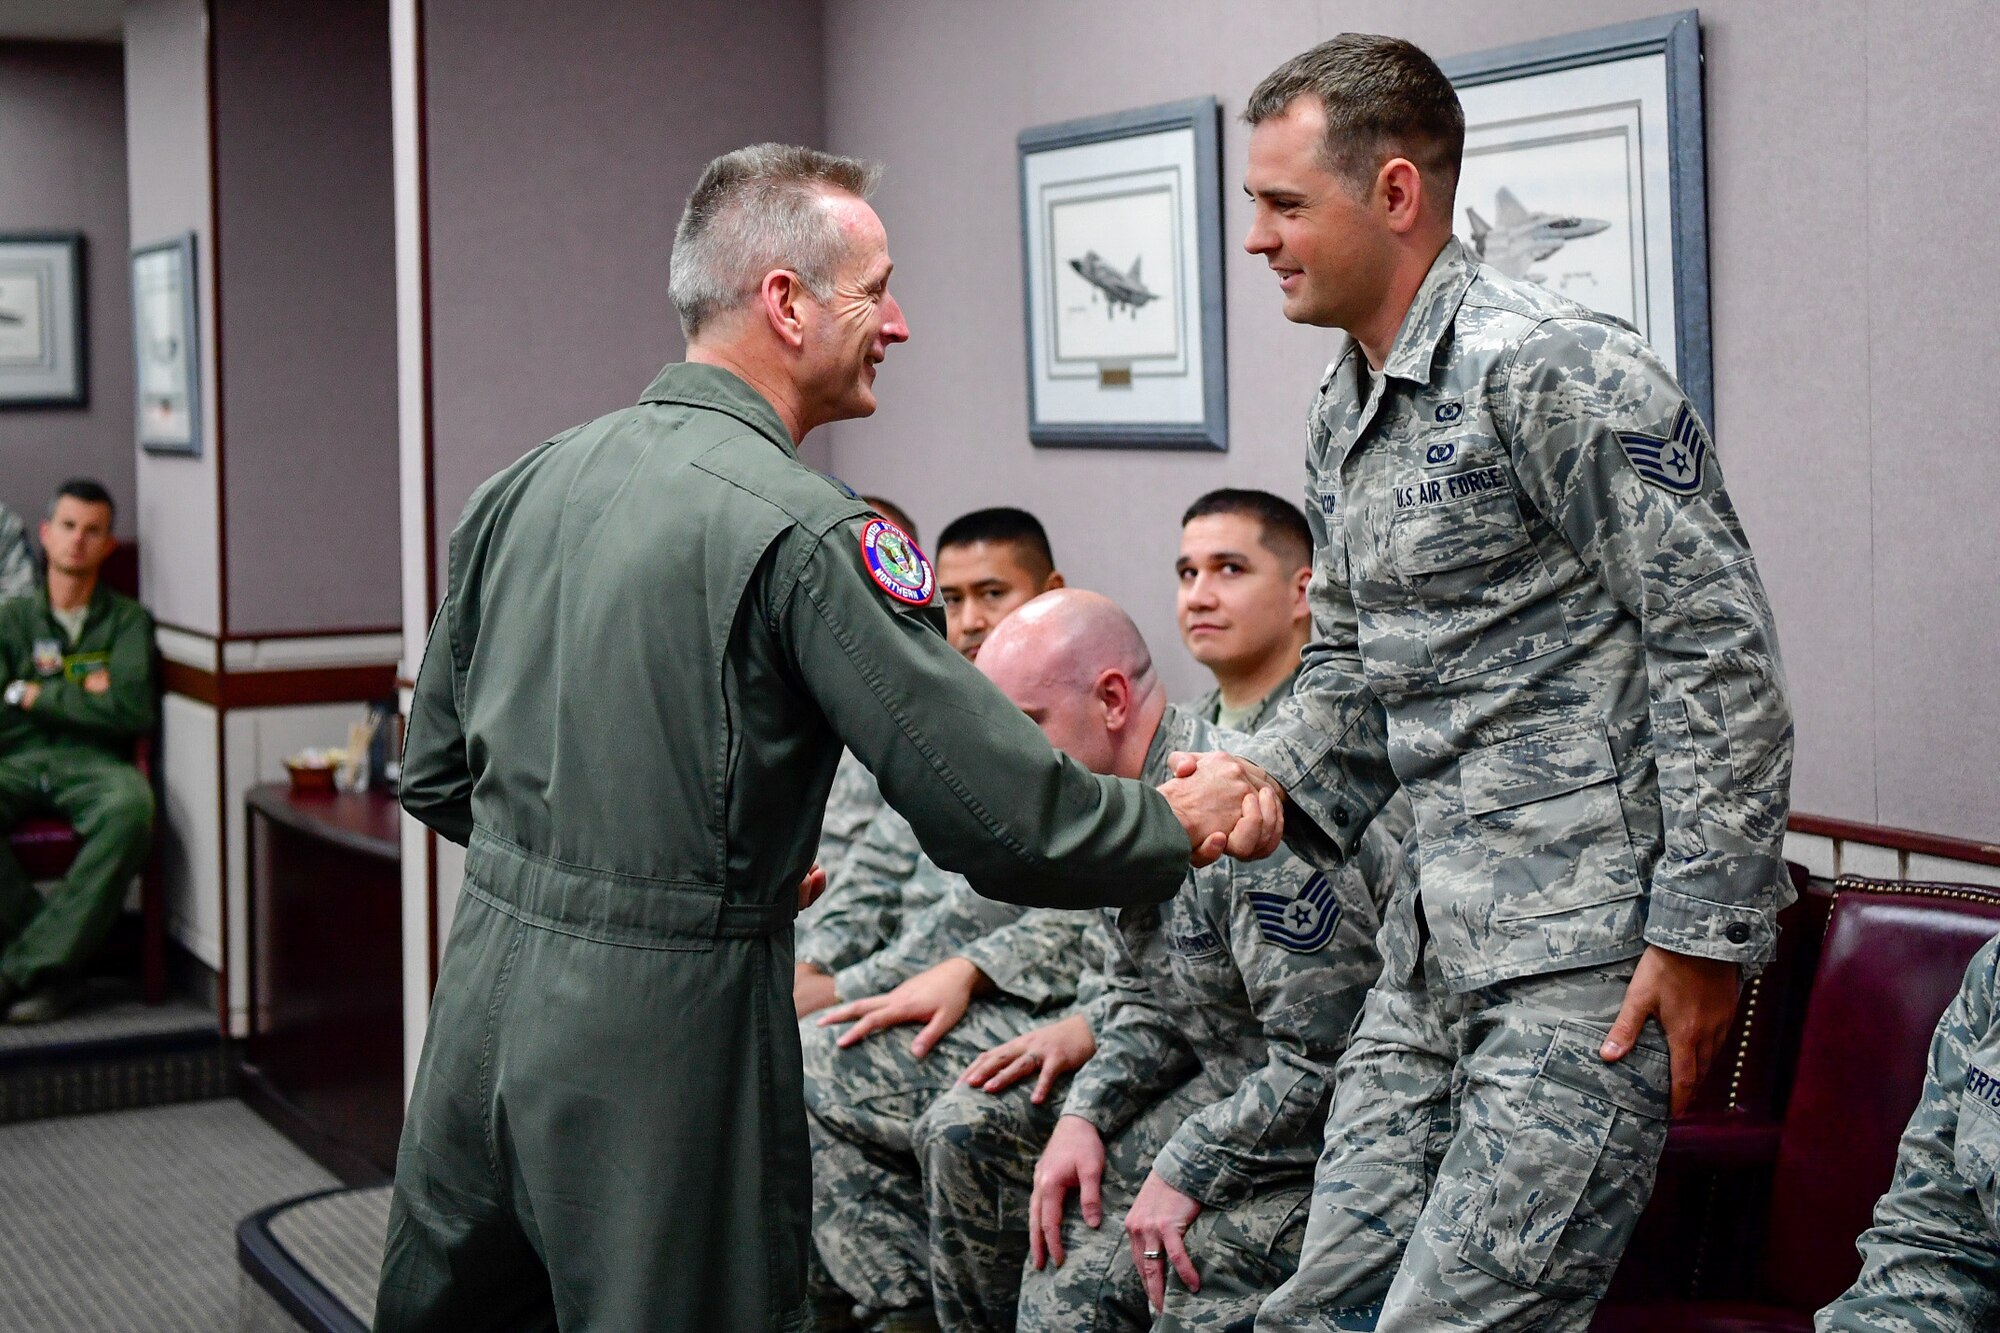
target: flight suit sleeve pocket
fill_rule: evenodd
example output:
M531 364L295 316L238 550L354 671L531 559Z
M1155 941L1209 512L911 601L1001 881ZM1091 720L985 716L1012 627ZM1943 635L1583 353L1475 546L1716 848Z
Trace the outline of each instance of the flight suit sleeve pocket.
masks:
M1641 889L1620 800L1611 748L1602 727L1582 726L1535 733L1468 754L1460 763L1461 797L1492 867L1495 920L1516 920L1554 915L1638 895Z
M1670 1081L1667 1053L1640 1045L1617 1064L1606 1064L1596 1055L1607 1031L1573 1021L1560 1026L1504 1140L1506 1146L1489 1188L1472 1213L1458 1251L1467 1263L1505 1281L1549 1295L1595 1297L1607 1288L1623 1245L1650 1186L1666 1131Z

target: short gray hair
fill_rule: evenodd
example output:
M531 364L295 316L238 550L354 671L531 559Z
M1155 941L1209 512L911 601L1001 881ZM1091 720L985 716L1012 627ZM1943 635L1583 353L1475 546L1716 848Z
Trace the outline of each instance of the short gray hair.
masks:
M742 148L712 160L702 173L677 226L670 268L670 292L685 335L691 342L714 317L743 303L771 269L789 269L816 298L826 300L846 248L845 238L823 204L829 190L867 199L882 174L878 165L799 146L765 143Z

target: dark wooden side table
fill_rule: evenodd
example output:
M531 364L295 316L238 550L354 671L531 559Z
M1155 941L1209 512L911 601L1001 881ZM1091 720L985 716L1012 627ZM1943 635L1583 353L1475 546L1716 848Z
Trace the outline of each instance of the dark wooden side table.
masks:
M337 1175L355 1176L352 1156L384 1172L393 1170L403 1111L403 1049L400 837L396 799L380 793L295 795L284 782L255 786L245 795L250 854L251 1024L246 1077L278 1105L286 1129Z

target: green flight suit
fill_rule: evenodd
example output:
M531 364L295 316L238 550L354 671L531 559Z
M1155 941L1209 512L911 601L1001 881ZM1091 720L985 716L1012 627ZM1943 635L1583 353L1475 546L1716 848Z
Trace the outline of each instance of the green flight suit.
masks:
M75 644L50 612L46 589L0 604L0 682L33 681L41 687L33 708L0 707L0 833L32 814L68 819L83 839L76 860L44 901L3 840L0 846L0 978L23 992L76 969L107 934L149 849L153 816L153 792L131 762L132 743L152 731L156 717L152 619L138 603L99 584ZM109 677L109 688L101 693L86 688L83 681L100 670Z
M810 1176L798 1042L791 1004L792 918L842 744L867 764L935 861L994 897L1040 906L1164 901L1185 874L1189 843L1165 800L1144 785L1097 777L1052 749L1036 727L944 642L940 613L923 602L935 580L919 558L874 571L869 507L801 464L775 411L735 375L691 363L667 367L639 402L540 446L476 492L451 539L448 588L415 689L404 769L405 808L470 851L404 1131L378 1308L377 1330L803 1330Z

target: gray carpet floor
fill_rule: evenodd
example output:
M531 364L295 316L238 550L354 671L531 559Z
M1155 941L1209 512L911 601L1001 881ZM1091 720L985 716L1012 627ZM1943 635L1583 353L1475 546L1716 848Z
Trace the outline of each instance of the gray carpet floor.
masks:
M372 1324L389 1215L392 1188L386 1185L368 1189L350 1190L301 1203L275 1216L268 1225L271 1235L335 1297L366 1324Z
M235 1327L237 1297L234 1227L251 1212L288 1198L334 1186L337 1182L242 1104L225 1099L0 1126L0 1333L215 1333Z
M110 979L92 979L79 1005L67 1016L46 1024L18 1025L0 1023L0 1054L93 1041L181 1034L216 1034L218 1021L215 1011L179 998L157 1006L148 1006L139 1001L136 984Z

